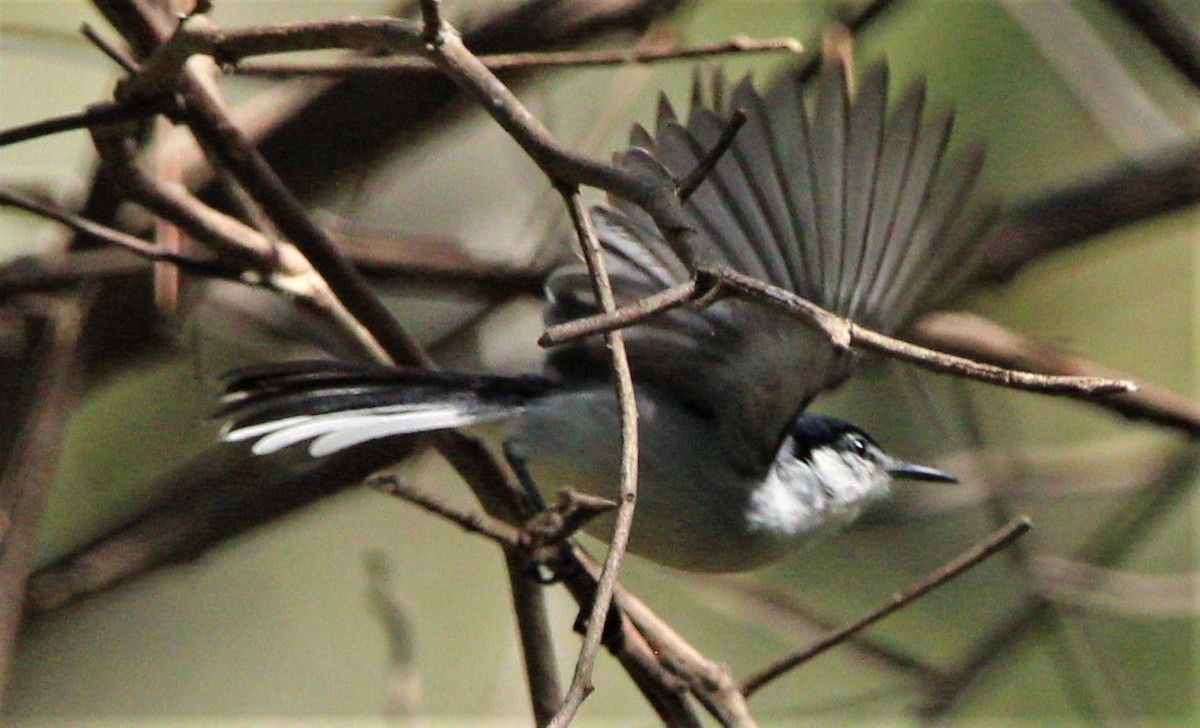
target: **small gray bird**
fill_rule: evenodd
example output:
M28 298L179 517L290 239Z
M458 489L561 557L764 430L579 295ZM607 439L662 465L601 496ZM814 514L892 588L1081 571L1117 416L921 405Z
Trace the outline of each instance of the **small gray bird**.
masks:
M699 251L677 251L639 207L618 199L591 211L619 304L631 302L691 278L686 260L730 266L883 333L895 332L961 283L983 215L964 206L983 159L978 146L948 156L952 113L923 118L924 85L916 82L888 111L888 71L883 62L870 69L852 93L843 64L828 59L809 89L798 71L786 73L763 95L746 79L729 89L718 75L707 103L698 82L685 125L663 99L654 134L636 126L619 163L670 182L691 172L722 135L730 108L743 109L748 117L729 150L684 205ZM723 300L707 308L678 308L624 331L634 377L640 429L639 496L629 549L663 564L694 571L734 571L758 567L824 530L853 521L868 504L887 495L893 478L952 481L946 473L891 458L865 431L837 419L804 412L815 396L844 382L856 356L834 348L824 337L771 309L743 301ZM597 337L552 352L546 374L512 377L417 372L372 365L326 362L294 362L244 370L231 376L226 394L226 441L249 441L258 455L303 444L314 458L386 437L508 419L506 452L542 488L570 487L610 498L617 493L620 446L618 411L603 342ZM547 284L547 322L557 323L599 311L585 267L573 263L554 271Z

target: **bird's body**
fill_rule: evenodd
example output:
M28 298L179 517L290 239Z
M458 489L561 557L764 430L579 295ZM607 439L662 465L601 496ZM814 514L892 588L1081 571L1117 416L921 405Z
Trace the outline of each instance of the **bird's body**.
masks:
M852 99L842 66L828 62L817 80L811 114L798 74L788 74L763 96L746 81L727 91L717 82L712 109L696 93L686 126L664 102L655 135L636 127L621 163L667 182L689 173L721 134L724 103L747 111L747 120L730 149L683 207L695 232L686 251L660 234L644 211L621 199L592 213L619 303L630 302L688 279L695 264L725 264L887 334L895 331L949 288L966 256L973 226L958 210L981 162L974 151L943 161L951 124L949 114L922 120L923 86L914 86L888 115L886 66L870 70ZM706 308L677 308L624 331L639 413L639 495L630 549L662 563L697 571L730 571L756 567L816 533L852 521L865 506L887 494L892 477L948 479L944 474L891 459L859 428L804 411L815 396L842 383L855 361L817 333L765 307L728 298ZM554 353L547 376L513 378L408 372L377 366L311 363L254 369L230 382L227 439L253 441L255 452L269 452L303 443L314 457L379 438L499 419L509 420L508 449L529 467L541 488L570 487L613 498L619 475L620 431L613 385L604 375L608 353L597 336ZM547 284L547 321L556 323L599 311L588 275L580 264L555 270Z

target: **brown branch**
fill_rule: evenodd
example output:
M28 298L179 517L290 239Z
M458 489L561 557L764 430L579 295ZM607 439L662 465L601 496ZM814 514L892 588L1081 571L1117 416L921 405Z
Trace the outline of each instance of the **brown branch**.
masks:
M89 220L67 210L8 190L0 189L0 206L12 206L57 222L89 238L114 245L143 259L170 263L191 274L248 282L242 269L217 260L202 260L162 250L153 244L140 238Z
M0 477L0 704L10 674L16 637L21 619L35 537L44 511L57 468L58 454L68 417L78 393L77 355L84 319L92 297L90 292L49 300L47 350L36 355L36 364L41 372L33 386L32 404L21 429L15 448Z
M726 603L748 620L764 627L774 627L776 631L796 632L797 623L804 622L805 632L820 631L827 632L837 627L837 622L815 611L793 590L768 585L758 580L748 581L731 576L714 576L703 580L701 587L705 593ZM910 675L924 683L938 685L945 678L939 670L905 651L892 646L860 631L847 639L847 647L855 651L855 656L868 659L885 668Z
M506 549L518 549L523 547L527 542L522 533L521 529L501 520L483 513L458 509L393 475L380 475L368 479L369 486L384 493L398 497L457 525L467 532L483 535Z
M556 346L589 336L634 325L653 316L693 300L697 297L698 286L695 278L621 307L610 313L594 315L573 320L549 327L538 340L539 346L546 347Z
M560 536L548 541L537 533L521 529L481 513L456 508L435 497L392 476L382 476L369 479L370 485L388 494L397 496L457 525L467 532L484 536L501 546L519 568L510 573L519 574L529 563L519 555L548 542L556 549L562 545ZM621 640L605 642L626 668L660 715L671 718L669 725L700 726L679 698L678 689L670 687L676 680L664 671L643 636L623 619ZM566 583L581 604L595 603L598 574L591 574L580 565L564 567L570 575ZM556 692L534 703L553 706L544 717L537 711L539 724L547 724L562 701ZM518 589L527 588L528 580L522 579L513 586ZM534 685L546 685L547 680L537 680ZM601 631L606 640L611 640L610 633ZM557 558L569 555L569 550Z
M207 206L180 186L163 183L147 174L137 166L131 141L124 130L110 125L92 129L93 142L104 164L104 171L129 197L155 214L187 231L190 235L219 254L262 274L268 274L277 267L276 247L273 241L238 220Z
M983 234L977 247L982 253L977 280L1006 280L1033 260L1123 226L1184 209L1200 202L1200 142L1191 142L1153 154L1120 162L1091 176L1083 182L1044 193L1004 211Z
M377 344L393 362L430 366L432 362L418 345L399 326L361 278L337 252L329 237L309 219L302 207L245 137L229 121L218 102L210 96L200 79L187 75L179 82L188 108L188 124L207 148L213 150L238 184L244 188L270 219L272 225L295 244L313 265L318 278L311 283L330 289L338 312L343 307L351 319L340 318L351 332L368 332L368 345ZM514 606L518 616L535 710L539 710L539 697L555 691L554 685L538 684L538 680L554 680L553 651L547 648L549 628L540 594L514 590ZM486 453L474 457L474 471L465 464L472 459L468 440L450 433L439 439L441 452L462 472L489 513L513 514L504 494L511 491L501 477L489 477L499 469ZM135 47L148 52L175 32L175 25L157 8L140 4L137 0L96 0L101 9ZM510 580L522 579L517 565L509 561ZM235 44L225 50L236 54Z
M84 22L81 26L80 31L87 39L111 60L123 69L127 74L134 74L140 70L139 64L135 61L123 50L119 48L103 36L89 23Z
M737 134L747 120L747 113L741 108L733 110L730 119L720 137L714 145L689 173L677 183L677 193L681 201L687 201L708 176L731 146L735 139Z
M556 663L542 587L530 577L527 560L513 552L506 552L506 563L523 654L531 703L539 725L546 725L562 703L558 680ZM437 450L458 471L488 514L514 524L522 521L528 514L516 488L509 483L508 476L495 459L488 448L476 439L455 431L448 431L431 435Z
M671 652L661 649L662 640L654 639L642 624L666 624L618 583L615 595L616 602L621 610L620 631L606 630L604 644L609 651L623 666L666 725L699 728L700 722L683 698L689 687L687 680L676 676L668 667ZM557 572L565 586L579 605L593 603L601 568L577 546L563 553L563 563ZM625 608L627 604L635 604L642 614L636 616Z
M381 155L419 142L427 132L445 127L459 116L465 105L455 103L464 96L453 82L439 73L412 77L400 84L385 76L361 76L337 79L320 89L314 89L299 108L258 139L259 147L278 173L302 199L377 160ZM463 31L465 45L477 53L501 53L556 48L629 33L641 34L644 28L673 10L679 0L601 0L584 3L537 2L492 4ZM505 80L511 86L529 81L531 73L514 70Z
M464 46L458 33L444 21L428 40L422 25L391 19L340 20L227 30L214 30L198 17L187 20L143 65L143 70L118 88L118 100L136 99L174 88L176 77L191 54L208 54L221 61L235 60L253 55L288 50L308 50L338 48L402 50L421 53L476 99L557 185L589 185L626 198L644 207L668 236L675 237L687 250L692 233L670 187L656 179L586 157L560 144L529 110ZM202 132L213 124L211 103L200 98L198 112L211 118L199 127ZM190 105L197 103L198 89L189 81L182 86ZM309 241L302 242L282 224L279 229L308 254ZM243 154L253 161L247 144ZM236 172L232 160L223 160ZM323 270L323 264L313 260L318 269ZM266 171L258 170L255 175L261 177Z
M368 349L379 347L395 363L430 367L432 362L419 344L403 330L355 269L340 255L328 234L313 222L304 209L253 146L230 121L204 84L197 79L189 77L182 90L187 106L187 124L206 145L218 154L219 160L266 214L274 226L295 245L319 277L319 286L328 288L332 298L329 304L344 309L353 321L347 321Z
M801 44L793 38L754 39L741 35L719 42L670 47L580 51L550 51L478 55L479 60L490 70L496 72L516 69L643 64L735 53L782 51L798 54L803 51ZM289 78L299 76L340 76L370 74L404 75L430 73L438 70L434 64L422 58L348 58L328 62L292 63L253 62L230 65L228 70L238 75L278 78Z
M88 281L97 281L109 278L143 274L151 270L146 260L133 257L113 247L40 256L23 256L0 266L0 297L29 292L49 292L75 286Z
M172 111L174 107L174 99L169 96L159 96L128 103L101 103L93 105L83 111L42 120L0 131L0 147L68 131L91 128L102 125L132 121Z
M422 24L394 18L365 18L344 20L286 23L269 26L235 29L214 29L203 15L195 15L181 22L169 37L160 39L161 43L142 64L140 72L118 86L117 99L124 100L148 97L172 90L180 82L185 62L193 55L209 55L222 64L234 63L246 57L276 53L331 49L355 49L420 54L425 43Z
M1124 15L1177 70L1188 79L1194 90L1200 90L1200 35L1196 34L1194 24L1182 15L1173 11L1170 5L1159 0L1107 0L1108 4Z
M1031 521L1022 516L998 530L982 542L964 552L958 557L904 591L895 595L886 603L858 619L829 634L805 649L781 660L742 681L742 692L748 697L767 684L790 670L810 660L856 633L920 598L929 592L964 573L1012 543L1031 528Z
M1127 375L1022 335L977 315L956 313L935 313L924 316L913 325L912 334L915 339L940 351L1044 374L1128 379ZM1138 383L1138 390L1092 400L1095 404L1133 419L1141 419L1180 429L1193 435L1200 434L1200 405L1188 398L1153 384Z
M692 693L722 725L749 728L757 724L750 712L744 696L727 666L708 659L632 593L619 586L616 593L617 604L637 627L667 669L684 681ZM585 556L577 551L580 562L594 572L595 568Z
M874 351L936 371L1026 391L1075 396L1093 396L1136 391L1136 385L1129 381L1077 376L1057 376L1010 370L914 345L867 329L817 306L786 290L769 285L731 269L723 268L701 268L695 278L607 314L598 314L552 327L538 341L543 346L557 345L575 339L632 325L690 300L706 305L723 296L731 295L773 306L826 334L834 347L845 349L855 346Z
M1072 552L1075 560L1100 568L1110 568L1123 562L1147 536L1153 533L1153 527L1165 512L1194 490L1195 479L1200 467L1200 450L1191 444L1184 446L1178 456L1161 472L1148 479L1146 485L1113 512L1112 516L1091 531L1084 544ZM926 718L941 717L953 710L969 687L989 668L1020 644L1022 639L1054 614L1054 603L1043 598L1034 597L1023 600L983 641L973 647L969 655L947 677L936 694L919 712Z
M569 724L583 701L592 690L591 677L616 585L618 572L626 550L636 506L638 474L638 441L637 410L632 377L621 333L614 331L604 335L609 349L616 396L619 403L622 446L618 510L607 556L597 586L586 631L570 688L560 710L549 724L560 728ZM562 190L593 284L594 292L604 311L611 312L617 307L605 267L602 249L577 188Z
M607 499L584 493L578 493L569 489L559 490L556 500L524 524L524 529L530 544L535 547L558 543L571 537L587 524L599 516L617 509L617 504Z

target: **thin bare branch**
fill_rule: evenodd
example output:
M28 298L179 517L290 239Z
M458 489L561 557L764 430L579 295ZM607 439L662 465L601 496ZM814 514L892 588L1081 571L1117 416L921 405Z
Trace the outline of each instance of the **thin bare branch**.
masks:
M154 95L175 88L183 65L192 55L207 54L222 62L270 52L335 48L399 50L421 53L477 100L557 185L589 185L624 197L644 207L665 233L680 243L681 249L690 250L693 232L684 219L673 190L659 180L584 156L560 144L538 119L463 44L459 33L442 20L439 27L390 19L341 20L216 31L197 15L181 24L171 37L144 63L141 71L118 88L117 99L130 100ZM182 87L194 116L207 117L197 130L213 132L216 119L211 103L203 101L196 84L185 77ZM320 254L310 248L311 231L296 230L306 241L301 241L282 224L279 229L308 254ZM248 163L262 167L247 144L241 166L224 159L232 172ZM433 17L435 3L422 3L427 17ZM254 177L262 178L269 170L258 169ZM325 270L322 262L313 260L318 270ZM331 278L330 283L337 290L343 289Z
M1179 503L1180 499L1194 490L1195 479L1200 467L1200 449L1188 443L1164 469L1147 478L1146 486L1127 499L1105 522L1094 528L1081 547L1074 550L1074 560L1100 568L1110 568L1121 564L1152 531L1162 514ZM919 712L928 719L942 717L954 710L963 696L982 674L1013 650L1028 633L1054 616L1054 603L1041 597L1029 597L1018 604L992 632L972 648L970 652L948 676L935 694Z
M428 493L393 475L382 475L369 478L368 485L377 490L401 498L459 526L465 531L482 535L508 549L518 549L524 545L525 540L520 529L505 522L480 512L460 510Z
M480 55L479 60L492 72L518 69L645 64L725 54L784 51L799 55L803 50L801 44L793 38L755 39L739 35L719 42L678 46L579 51L555 51ZM365 58L355 57L326 62L291 62L287 63L251 62L230 65L227 69L238 75L278 78L289 78L299 76L342 76L368 74L404 75L434 72L438 70L436 65L422 58Z
M783 659L742 681L742 692L748 697L767 684L790 670L808 661L851 636L907 605L972 568L1009 545L1031 528L1029 518L1021 517L1009 523L981 542L903 592L896 594L886 603L858 619L834 631L807 648Z
M625 668L667 726L699 727L699 721L684 699L684 693L690 689L704 701L704 685L694 689L690 683L698 682L672 667L683 663L672 658L673 652L662 647L671 641L646 629L644 625L661 625L670 632L665 622L618 584L614 596L623 614L620 633L607 630L605 645ZM564 584L580 605L592 603L601 568L576 544L572 549L564 554L564 565L558 572ZM725 720L729 713L718 704L713 712L724 725L734 725L737 721ZM677 642L691 649L682 639L675 635ZM626 609L627 605L634 606L637 614Z
M802 629L806 636L815 631L831 631L837 626L837 622L817 612L804 601L804 596L784 587L772 586L760 580L749 581L729 575L715 575L704 579L697 587L707 596L720 600L722 607L764 628L772 628L782 635L796 636ZM907 674L924 683L937 685L944 677L938 669L913 655L882 640L873 639L869 634L860 632L848 638L847 647L855 651L856 656L872 661L881 667Z
M568 489L560 490L555 502L526 522L524 528L533 546L557 543L571 537L588 523L599 516L617 509L617 504L607 499L584 493L578 493Z
M708 659L631 592L618 585L616 600L623 613L629 616L667 669L684 681L692 693L723 726L735 726L739 728L751 728L757 724L750 712L744 696L727 666ZM582 564L594 573L597 569L586 556L577 550L576 555Z
M1125 380L1128 376L1081 357L1060 350L1046 343L1034 340L977 315L957 313L935 313L921 317L912 328L913 338L939 351L1042 374L1096 377ZM1159 386L1139 382L1137 391L1116 394L1093 401L1098 405L1134 419L1142 419L1180 429L1191 434L1200 434L1200 405L1188 398Z
M596 656L599 650L621 563L625 554L636 505L638 473L638 441L637 410L631 373L621 333L614 331L605 335L610 354L616 394L619 403L622 444L618 510L608 553L597 587L584 639L570 688L561 708L549 725L561 728L569 724L583 701L592 690L591 677ZM605 267L602 249L577 188L562 190L592 279L595 294L605 312L616 310L615 300Z
M115 245L144 259L170 263L187 272L197 275L222 278L242 282L249 282L241 268L226 264L219 260L203 260L161 250L153 244L140 238L86 219L67 210L8 190L0 189L0 206L12 206L63 224L76 232L97 240Z
M131 103L116 103L106 102L93 105L83 111L42 120L25 125L10 128L0 132L0 147L68 131L90 128L101 125L131 121L169 112L174 109L174 99L168 96L158 96Z
M767 284L728 268L701 268L695 278L607 314L599 314L550 328L538 342L543 346L555 345L575 339L632 325L658 313L692 300L706 306L722 296L731 295L773 306L826 334L834 346L845 349L855 346L871 350L936 371L1026 391L1084 397L1136 391L1137 386L1130 381L1080 376L1058 376L1011 370L932 350L872 331L817 306L788 291Z
M539 346L548 347L560 345L580 338L634 325L653 316L695 299L697 295L697 282L693 279L617 309L610 314L601 314L577 319L553 326L547 329L538 340Z
M80 32L95 46L111 60L123 69L126 73L131 74L137 73L140 69L140 65L124 51L111 42L101 34L91 25L85 22L81 25Z
M687 201L696 190L705 180L732 145L738 132L747 121L747 113L741 108L734 110L725 128L720 137L714 145L699 162L677 185L677 193L681 201Z
M110 125L91 130L95 146L106 166L105 171L132 199L152 212L184 229L198 241L210 247L219 254L266 275L277 266L276 246L272 240L237 220L206 205L180 186L163 183L147 174L136 165L131 141L126 135L126 131Z
M512 592L512 601L518 627L531 703L539 726L547 724L562 703L561 691L543 590L530 576L527 560L513 551L508 551L505 558ZM488 514L514 524L523 521L529 514L515 487L508 482L508 476L486 446L474 438L454 430L432 435L437 451L458 471Z

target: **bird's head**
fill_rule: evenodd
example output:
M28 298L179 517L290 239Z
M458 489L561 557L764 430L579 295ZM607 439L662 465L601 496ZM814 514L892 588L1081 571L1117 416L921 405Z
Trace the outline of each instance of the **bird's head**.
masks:
M827 526L843 525L856 518L866 505L887 495L893 479L957 482L953 476L936 469L903 461L888 455L870 435L854 425L824 415L802 414L793 420L781 443L765 480L751 496L750 515L751 523L770 531L793 537L813 532Z

